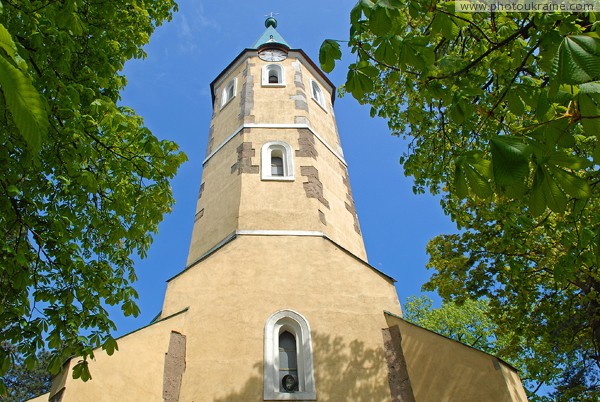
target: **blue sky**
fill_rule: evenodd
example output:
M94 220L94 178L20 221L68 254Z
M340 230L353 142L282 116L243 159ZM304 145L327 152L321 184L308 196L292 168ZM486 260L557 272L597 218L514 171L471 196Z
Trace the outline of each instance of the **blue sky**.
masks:
M121 104L133 107L157 137L176 141L190 160L182 166L172 185L176 201L173 212L165 217L147 258L137 263L139 302L142 313L137 319L113 316L121 335L147 324L161 309L167 280L185 267L202 170L200 165L205 153L212 109L209 83L245 48L251 46L264 30L265 16L271 12L277 13L278 31L292 47L302 49L318 63L318 49L324 38L343 39L348 37L349 13L355 2L351 0L334 1L217 1L182 0L172 21L158 28L146 49L148 58L129 62L124 69L128 82ZM442 212L437 198L427 195L412 195L412 179L405 178L398 160L407 147L404 141L391 135L384 120L369 118L369 107L359 105L352 97L336 98L335 111L356 205L370 264L396 279L399 298L402 303L408 296L419 294L421 286L432 273L425 268L427 260L425 249L428 240L439 234L455 232L455 226ZM337 87L343 83L346 73L345 68L354 58L346 52L342 64L328 76Z

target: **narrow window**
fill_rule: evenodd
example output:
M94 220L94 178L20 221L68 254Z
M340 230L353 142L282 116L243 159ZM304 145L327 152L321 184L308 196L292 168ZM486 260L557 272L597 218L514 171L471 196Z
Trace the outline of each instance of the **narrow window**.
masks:
M261 173L261 178L264 180L271 180L290 181L294 180L294 174L292 154L292 150L290 145L284 142L278 141L265 143L262 148Z
M279 383L281 392L289 392L287 393L298 391L298 376L297 359L296 338L288 331L284 331L279 336Z
M325 108L324 96L322 91L320 87L315 81L311 81L312 96L315 101L322 107Z
M280 310L269 317L265 323L264 344L264 400L317 400L314 376L311 335L308 323L303 316L293 310Z
M272 153L271 160L271 175L274 176L284 176L283 161L282 157L280 156L272 156L276 153L274 152L280 153L280 151L275 151Z
M236 78L231 79L224 88L222 92L221 107L225 106L229 101L235 97L236 89Z
M263 66L262 77L262 84L266 86L284 86L284 80L283 67L278 64L271 64Z

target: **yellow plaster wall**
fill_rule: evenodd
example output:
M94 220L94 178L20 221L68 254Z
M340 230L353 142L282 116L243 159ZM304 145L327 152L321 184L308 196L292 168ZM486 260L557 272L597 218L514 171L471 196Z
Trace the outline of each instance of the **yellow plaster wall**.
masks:
M241 201L239 213L239 230L322 230L318 215L318 200L307 198L302 183L303 179L300 173L300 167L303 163L303 158L294 157L294 181L287 181L261 180L261 173L255 174L244 174L241 185ZM261 151L262 147L265 143L276 140L290 144L293 150L298 149L298 129L273 129L257 128L244 131L243 141L251 142L256 150L256 155L253 159L253 164L260 165L262 170ZM270 165L266 167L270 169Z
M263 338L264 324L270 315L281 309L292 309L305 316L310 324L313 341L316 383L318 399L324 401L389 401L386 364L383 355L381 330L386 324L382 311L391 309L400 315L400 308L394 287L391 281L322 237L268 236L240 236L205 260L169 282L163 311L165 315L189 306L184 334L189 334L187 367L183 382L181 401L262 401L263 385Z
M343 180L347 172L336 156L316 139L315 145L318 155L316 159L309 157L294 157L294 182L282 181L262 180L260 174L249 174L243 175L242 183L239 228L246 230L300 230L324 232L335 241L359 257L366 260L366 253L362 236L354 227L354 215L346 208L348 189ZM260 151L265 143L276 140L287 142L295 150L300 149L298 129L256 129L246 130L243 141L251 142L258 152L252 163L262 165ZM323 185L323 196L328 202L327 206L315 198L308 198L303 184L309 179L302 175L302 166L312 166L318 170L319 179ZM322 222L319 216L319 210L325 215L326 224Z
M236 66L219 81L219 85L215 87L215 101L212 124L215 128L213 135L213 146L211 152L218 146L225 141L225 139L236 131L243 122L240 115L242 98L241 94L245 80L243 73L247 67L247 62L244 61ZM225 105L221 107L222 91L232 78L237 78L237 83L235 97Z
M323 80L316 76L303 64L305 61L291 53L289 58L279 64L284 68L285 80L285 87L262 86L262 68L269 63L261 60L257 57L251 58L250 74L254 75L254 101L253 114L255 123L292 124L298 123L297 117L302 117L308 120L309 124L332 148L341 153L341 149L335 123L335 118L331 101L332 88L325 84ZM322 107L313 99L310 83L311 79L317 81L323 92L326 107ZM307 110L297 108L294 97L298 96L299 92L303 94L306 102ZM294 65L299 65L301 73L303 87L297 86L295 80L296 71Z
M516 371L505 363L495 357L459 343L390 315L385 316L390 327L398 325L402 338L402 346L413 391L416 401L434 401L438 402L451 401L471 402L492 401L496 402L527 401L526 395Z
M74 359L65 365L61 374L54 380L50 395L54 395L64 387L64 391L61 402L71 402L92 401L97 402L108 401L148 402L155 401L162 402L164 361L168 348L171 331L182 332L186 318L186 312L174 317L154 324L118 339L119 350L109 357L103 350L95 350L95 359L89 363L92 379L86 382L72 378L72 367L77 363Z
M202 181L204 187L200 198L197 203L196 214L203 210L203 216L195 220L189 251L187 265L191 263L231 233L235 231L238 226L238 215L240 199L240 192L242 176L231 172L231 166L237 162L237 148L242 142L240 136L236 136L233 140L226 144L217 155L209 160L204 167Z
M290 230L321 231L362 259L367 259L362 236L354 229L355 221L354 216L346 207L348 188L343 182L346 172L339 158L318 139L314 136L317 158L295 156L295 151L300 149L298 128L289 129L256 127L244 129L214 154L203 167L203 179L204 187L196 209L197 219L194 226L188 259L189 265L237 229L248 230ZM310 127L322 137L330 147L340 150L330 98L332 88L328 87L294 56L282 62L286 85L282 87L262 86L262 68L268 64L255 56L242 60L232 67L231 72L224 75L215 88L216 98L216 108L213 120L212 149L217 149L242 123L240 116L243 98L244 82L252 83L252 94L245 99L251 114L251 120L257 124L295 124L298 118L308 119ZM251 164L261 166L261 149L263 144L275 140L285 141L293 147L295 178L293 182L262 181L259 173L231 173L231 166L237 162L237 147L244 142L251 143L255 153ZM309 180L301 175L301 166L312 166L317 168L323 188L324 197L329 203L328 207L313 198L308 198L303 184ZM222 90L233 77L237 77L236 97L221 109L220 100ZM310 87L310 78L318 80L323 91L327 111L320 107L312 98ZM308 110L298 109L294 99L299 92L304 93ZM301 70L303 88L296 85L294 64ZM326 225L321 221L319 210L325 215Z
M293 97L297 96L297 89L294 83L294 72L292 66L292 58L279 63L273 63L262 61L257 57L251 58L251 67L249 71L253 76L254 101L252 111L254 118L254 123L259 124L295 124L295 117L300 116L306 116L306 111L296 109ZM285 86L274 86L262 85L262 70L264 66L270 64L279 64L284 68Z
M50 393L46 393L46 394L41 395L31 399L26 402L47 402L49 401Z

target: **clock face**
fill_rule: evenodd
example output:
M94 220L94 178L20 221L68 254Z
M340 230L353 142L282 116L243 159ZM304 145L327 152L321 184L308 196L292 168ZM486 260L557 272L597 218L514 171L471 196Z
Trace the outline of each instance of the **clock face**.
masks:
M280 49L264 49L266 50L261 50L258 55L260 59L267 61L273 62L277 62L285 60L287 57L287 53L284 51Z

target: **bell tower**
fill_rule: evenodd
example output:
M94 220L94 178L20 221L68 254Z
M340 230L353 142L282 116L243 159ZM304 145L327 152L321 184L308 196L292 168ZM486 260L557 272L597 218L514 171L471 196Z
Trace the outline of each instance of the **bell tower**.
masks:
M119 351L111 357L97 349L90 367L94 381L82 382L71 377L78 358L67 360L49 392L33 402L124 401L208 402L301 401L353 402L434 400L497 401L525 401L526 397L515 369L490 356L403 321L393 279L368 264L333 111L335 87L302 50L292 48L276 30L276 20L268 17L265 31L253 46L242 51L211 84L213 112L187 265L179 274L169 279L162 310L152 323L118 339Z
M275 29L277 24L273 17L266 20L266 30L253 46L240 54L211 84L214 111L210 128L210 132L188 261L190 265L227 236L243 233L255 235L293 233L315 236L326 236L361 259L367 259L350 187L347 170L338 134L333 109L335 87L302 50L292 49Z
M377 356L377 376L384 379L373 393L385 399L389 393L382 349L381 328L386 326L383 310L401 313L392 279L368 265L334 113L335 86L301 49L292 48L278 32L276 19L266 19L266 29L253 46L242 51L211 83L213 113L186 270L169 281L161 317L167 317L187 307L191 325L205 334L193 341L188 337L188 356L202 356L213 362L210 367L197 367L203 374L200 378L216 377L207 383L183 380L180 391L190 399L199 392L206 396L196 400L213 400L221 385L233 380L243 382L257 372L247 372L253 367L260 367L259 388L239 397L243 400L285 400L315 400L318 394L328 401L327 393L338 387L356 386L356 376L325 386L322 367L328 364L323 339L359 342ZM199 363L188 357L188 367Z

